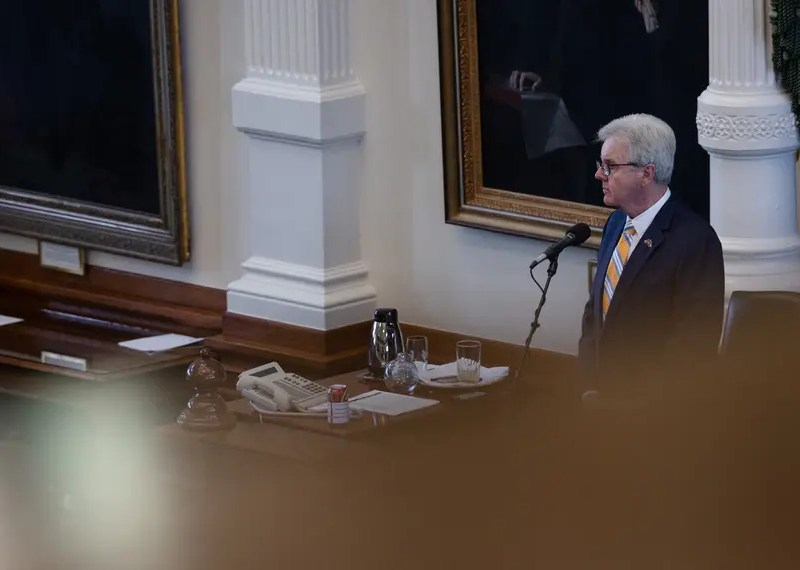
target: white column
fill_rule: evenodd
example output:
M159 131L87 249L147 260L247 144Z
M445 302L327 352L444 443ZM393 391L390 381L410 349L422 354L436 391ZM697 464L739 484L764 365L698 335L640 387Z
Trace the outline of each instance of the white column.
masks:
M798 147L798 135L789 99L777 82L771 65L771 37L768 0L710 0L710 85L699 98L697 121L699 142L710 154L711 222L721 239L725 259L727 292L738 290L800 289L800 238L797 231L797 212L795 151Z
M365 131L364 90L353 70L350 57L349 0L245 0L247 76L233 88L233 120L236 127L248 135L249 157L248 199L250 248L249 258L242 264L243 276L228 286L228 311L315 329L327 330L371 319L376 295L361 257L358 190L362 159L361 141Z

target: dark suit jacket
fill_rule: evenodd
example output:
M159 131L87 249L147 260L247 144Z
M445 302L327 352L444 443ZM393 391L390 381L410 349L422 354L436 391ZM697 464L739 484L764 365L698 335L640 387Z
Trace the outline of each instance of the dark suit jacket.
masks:
M602 315L602 295L606 269L626 222L626 214L618 210L607 219L598 256L598 267L589 301L584 311L582 337L579 346L579 355L586 382L582 388L595 388L603 392L636 392L659 386L666 381L685 379L687 374L705 373L716 357L724 310L724 268L720 241L711 226L673 196L663 206L642 238L626 264L604 321Z

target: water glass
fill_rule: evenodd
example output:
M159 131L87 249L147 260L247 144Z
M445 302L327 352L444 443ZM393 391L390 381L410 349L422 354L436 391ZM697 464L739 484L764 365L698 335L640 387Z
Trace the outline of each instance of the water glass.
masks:
M481 342L473 340L463 340L456 343L456 351L457 377L459 382L479 383L480 379L481 359Z
M417 367L419 373L421 374L428 369L428 340L426 336L422 335L412 335L407 338L406 347L406 352L410 354Z

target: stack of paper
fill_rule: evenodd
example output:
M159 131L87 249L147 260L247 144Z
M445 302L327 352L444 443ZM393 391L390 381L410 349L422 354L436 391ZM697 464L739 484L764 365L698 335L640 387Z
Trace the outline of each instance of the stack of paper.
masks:
M440 403L436 400L414 397L400 394L376 390L355 396L350 401L350 407L353 409L394 416L425 408ZM313 407L312 406L311 411L323 411L327 409L327 402Z

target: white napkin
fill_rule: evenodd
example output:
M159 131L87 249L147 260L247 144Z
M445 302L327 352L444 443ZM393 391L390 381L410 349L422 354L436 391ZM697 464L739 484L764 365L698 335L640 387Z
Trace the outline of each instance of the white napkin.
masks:
M457 363L454 361L449 363L441 365L423 372L420 376L424 379L434 381L439 379L457 376ZM480 383L490 383L495 381L508 375L509 371L509 367L505 366L489 368L481 366L480 373Z

